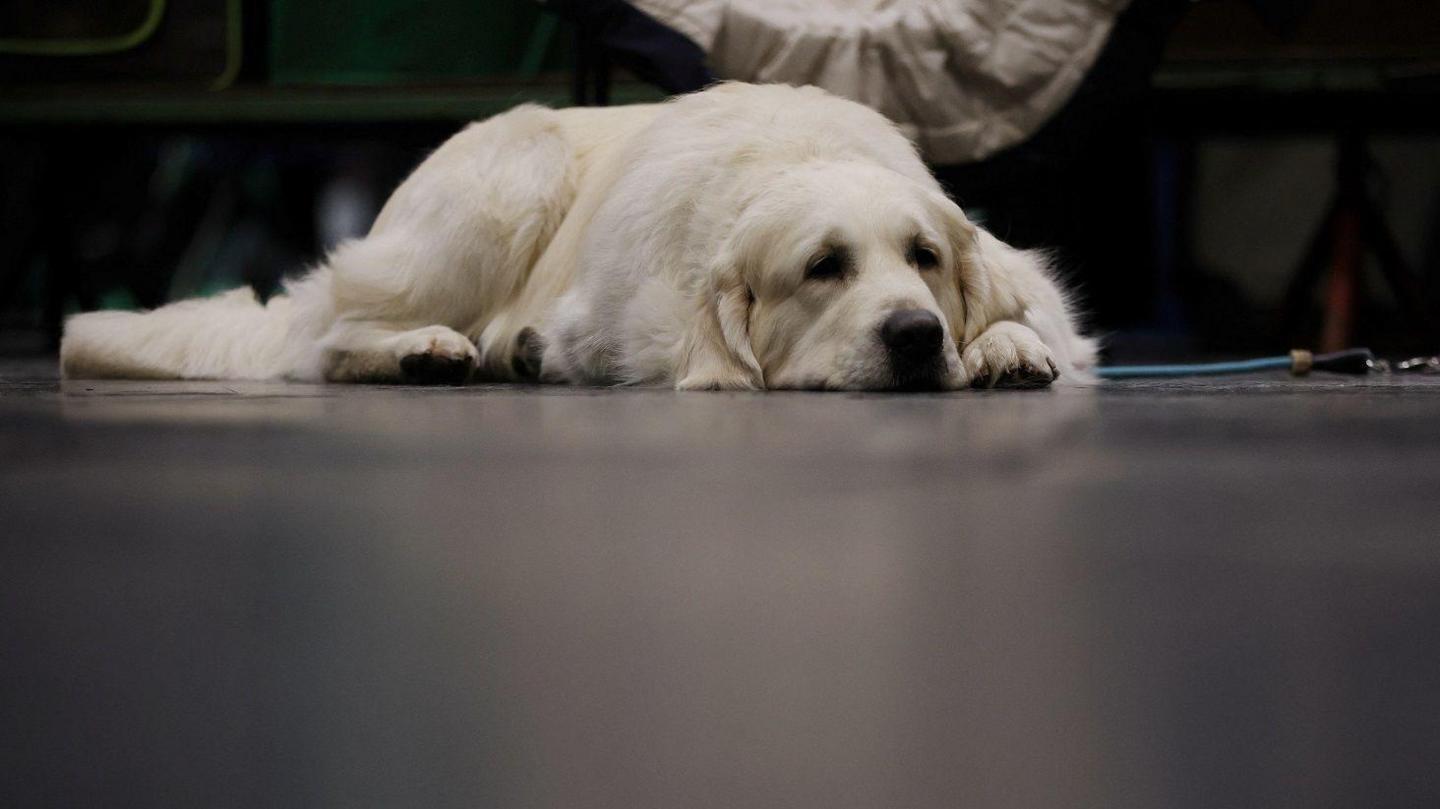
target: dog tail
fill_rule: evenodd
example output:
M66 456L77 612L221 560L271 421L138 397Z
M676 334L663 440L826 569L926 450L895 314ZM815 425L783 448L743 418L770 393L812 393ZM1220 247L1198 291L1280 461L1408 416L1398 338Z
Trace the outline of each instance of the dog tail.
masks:
M72 378L190 379L263 379L283 377L289 373L287 358L292 351L293 302L286 296L276 296L263 306L248 286L207 298L179 301L148 312L101 311L74 315L66 321L60 352L62 376Z

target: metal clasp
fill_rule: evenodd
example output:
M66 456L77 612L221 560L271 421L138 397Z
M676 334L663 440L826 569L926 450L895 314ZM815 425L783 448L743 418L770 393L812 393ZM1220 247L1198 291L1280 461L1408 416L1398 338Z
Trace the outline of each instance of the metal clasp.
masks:
M1421 356L1399 361L1393 364L1393 371L1397 373L1440 373L1440 356Z

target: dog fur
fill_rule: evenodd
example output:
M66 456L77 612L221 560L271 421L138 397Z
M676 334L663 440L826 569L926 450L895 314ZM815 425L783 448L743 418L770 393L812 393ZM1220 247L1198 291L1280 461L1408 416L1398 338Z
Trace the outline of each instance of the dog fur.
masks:
M342 244L322 263L262 305L248 288L144 311L76 314L67 323L60 358L65 377L276 379L347 382L445 382L525 380L578 384L658 384L684 389L888 389L906 386L877 335L884 318L901 309L930 311L944 324L944 342L922 387L949 389L970 385L1029 385L1084 378L1095 357L1095 342L1080 335L1070 302L1040 254L1013 249L972 223L942 192L907 140L879 113L813 88L728 83L657 105L553 110L527 105L466 128L437 149L393 193L367 236Z

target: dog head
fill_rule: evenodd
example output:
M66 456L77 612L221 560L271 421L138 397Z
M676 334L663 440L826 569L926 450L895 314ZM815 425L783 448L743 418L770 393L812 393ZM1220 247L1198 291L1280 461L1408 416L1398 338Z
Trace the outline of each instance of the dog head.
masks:
M814 161L784 168L753 187L741 204L729 236L706 275L708 284L694 332L687 341L679 388L790 388L842 390L953 389L966 383L955 343L964 332L967 294L977 291L983 280L975 254L976 230L956 205L934 189L895 172L863 162Z

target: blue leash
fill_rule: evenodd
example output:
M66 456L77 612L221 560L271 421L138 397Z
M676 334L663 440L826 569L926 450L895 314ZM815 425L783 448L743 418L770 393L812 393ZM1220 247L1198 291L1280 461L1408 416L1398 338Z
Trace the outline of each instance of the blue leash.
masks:
M1302 375L1314 370L1361 375L1381 368L1380 361L1376 360L1369 349L1357 348L1333 353L1316 355L1304 350L1294 350L1289 355L1238 361L1192 364L1131 365L1100 367L1093 372L1100 378L1111 379L1150 377L1173 377L1246 373L1284 368L1296 375Z
M1114 379L1145 377L1171 377L1201 375L1234 374L1274 369L1289 369L1293 365L1289 356L1283 356L1240 361L1193 364L1136 365L1103 367L1095 369L1094 373L1101 378Z

